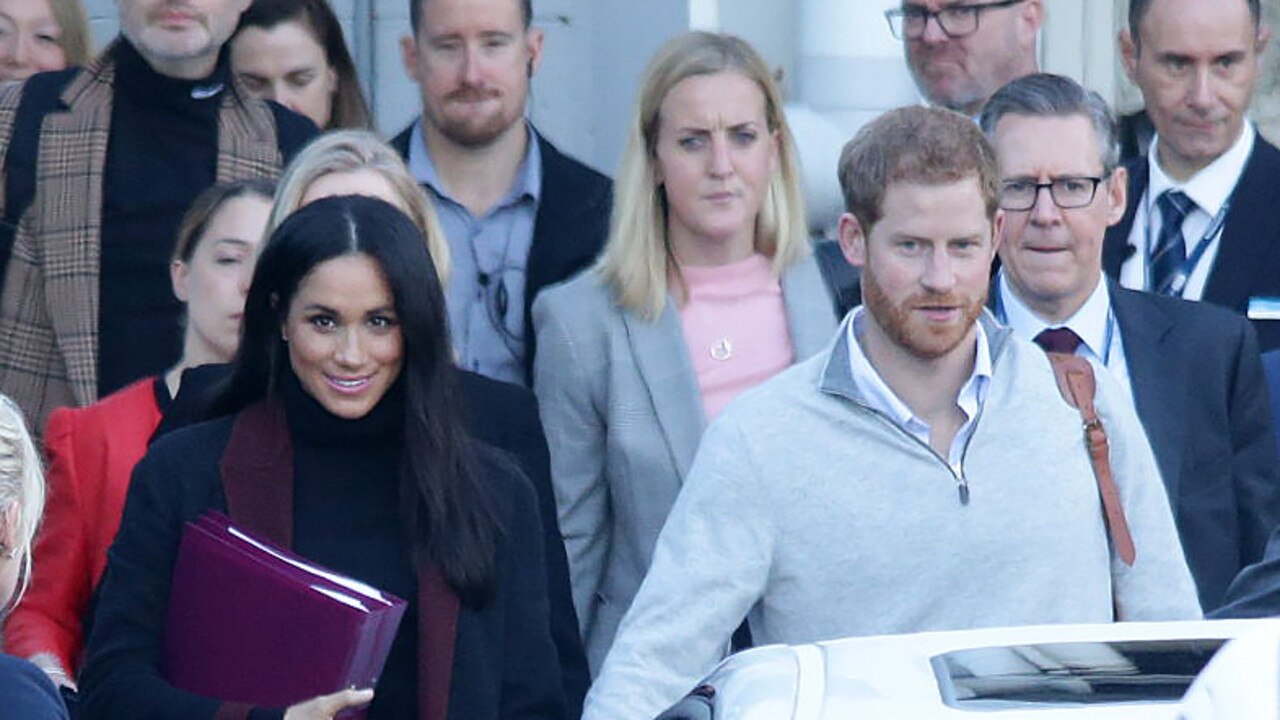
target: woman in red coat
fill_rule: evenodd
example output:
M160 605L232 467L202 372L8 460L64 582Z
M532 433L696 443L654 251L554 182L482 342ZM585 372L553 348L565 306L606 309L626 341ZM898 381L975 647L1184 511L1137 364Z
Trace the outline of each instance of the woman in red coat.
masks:
M83 625L93 591L102 577L110 544L116 535L133 466L141 459L185 368L208 363L226 363L233 357L238 343L245 295L270 210L274 184L265 180L246 180L212 187L196 199L180 227L170 268L175 295L188 306L182 359L162 376L143 379L85 408L61 408L51 415L44 439L48 463L49 494L45 519L34 549L34 570L29 590L4 625L4 650L11 655L30 659L58 684L74 690L85 637Z

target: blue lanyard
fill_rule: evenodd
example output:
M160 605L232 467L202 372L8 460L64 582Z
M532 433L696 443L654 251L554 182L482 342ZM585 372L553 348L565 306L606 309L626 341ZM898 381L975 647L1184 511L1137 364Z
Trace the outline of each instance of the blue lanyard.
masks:
M1207 230L1193 248L1171 280L1169 288L1172 296L1181 297L1190 277L1214 240L1221 234L1225 224L1227 213L1230 207L1232 198L1228 197L1211 221ZM1151 261L1155 248L1155 244L1151 236L1154 203L1148 201L1146 231L1147 258L1145 286L1150 289L1152 285L1151 271L1153 266Z

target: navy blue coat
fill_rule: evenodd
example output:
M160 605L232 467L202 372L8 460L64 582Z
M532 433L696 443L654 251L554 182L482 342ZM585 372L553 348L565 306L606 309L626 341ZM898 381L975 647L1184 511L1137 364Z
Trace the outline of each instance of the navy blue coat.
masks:
M1121 333L1136 408L1161 470L1186 556L1206 613L1219 606L1235 574L1261 558L1270 533L1280 522L1280 479L1274 426L1253 326L1244 319L1218 307L1124 289L1111 285L1112 304Z
M21 718L25 720L67 720L68 713L57 690L43 672L29 662L0 653L0 712L4 717Z

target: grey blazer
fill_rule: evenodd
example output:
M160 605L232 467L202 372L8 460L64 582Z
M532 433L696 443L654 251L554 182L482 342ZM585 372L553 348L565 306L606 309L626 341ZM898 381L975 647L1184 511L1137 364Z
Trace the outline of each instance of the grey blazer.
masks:
M686 346L677 309L670 298L657 322L646 321L617 305L613 295L597 273L589 270L538 295L532 315L539 349L535 362L534 383L550 450L561 532L566 543L574 598L593 675L600 668L620 622L644 578L659 533L691 465L706 424L699 387ZM837 320L816 263L811 256L787 271L781 282L796 363L820 351L832 338Z

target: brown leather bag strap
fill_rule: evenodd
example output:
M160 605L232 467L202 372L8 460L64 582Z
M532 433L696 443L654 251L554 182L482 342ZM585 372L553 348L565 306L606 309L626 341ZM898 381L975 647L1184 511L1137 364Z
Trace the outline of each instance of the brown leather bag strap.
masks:
M1109 443L1103 424L1097 414L1093 403L1096 391L1096 381L1092 367L1086 358L1058 353L1047 353L1055 374L1059 389L1067 403L1078 410L1081 416L1085 440L1102 503L1106 522L1113 548L1126 565L1132 566L1136 558L1136 551L1118 491L1112 475L1109 459Z

